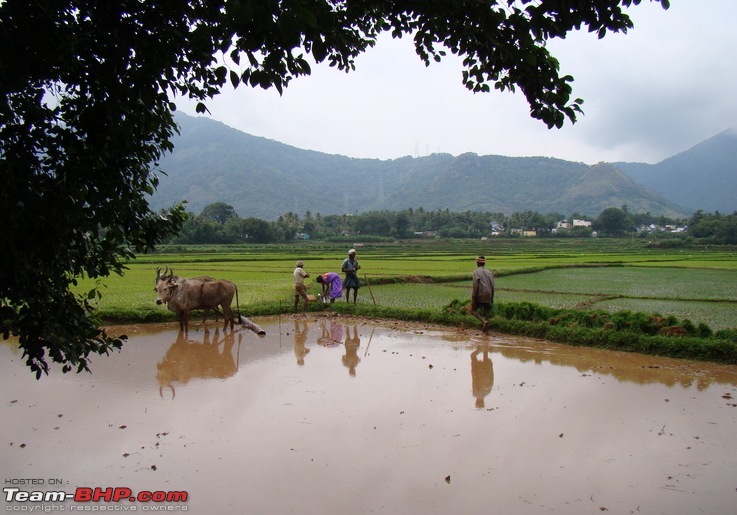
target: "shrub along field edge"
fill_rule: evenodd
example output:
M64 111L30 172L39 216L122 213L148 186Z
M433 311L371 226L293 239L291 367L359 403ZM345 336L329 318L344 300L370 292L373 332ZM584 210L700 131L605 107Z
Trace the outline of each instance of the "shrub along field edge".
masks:
M532 337L575 346L583 346L661 356L730 364L737 364L737 330L725 330L714 333L701 323L697 328L689 320L679 321L672 317L659 317L648 314L626 312L614 314L598 311L560 310L526 303L495 303L489 326L490 330L505 334ZM376 306L365 303L355 304L340 302L332 304L310 303L308 313L327 312L356 316L427 323L445 326L480 329L481 323L468 313L468 305L455 301L444 309L414 309ZM105 311L99 314L106 324L170 322L175 320L174 314L166 310L145 309L137 312L123 311ZM293 313L293 306L288 302L267 302L240 308L240 314L246 317L271 316Z

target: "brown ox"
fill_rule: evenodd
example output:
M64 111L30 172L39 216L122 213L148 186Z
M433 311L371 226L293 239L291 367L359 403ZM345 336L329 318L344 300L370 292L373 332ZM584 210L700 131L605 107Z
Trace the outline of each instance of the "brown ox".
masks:
M158 291L157 288L160 282L169 280L176 282L183 278L181 278L173 273L173 268L170 272L168 265L162 276L161 272L161 268L157 268L156 281L156 286L153 291ZM215 281L214 277L206 276L198 276L189 280L196 281L203 281L201 282ZM202 324L205 324L210 310L205 308ZM219 310L213 309L215 313L215 322L219 321L219 315L222 316ZM167 306L171 311L176 313L176 310L171 307L170 308L167 302Z
M155 288L158 294L156 304L167 304L168 309L177 314L181 331L188 332L188 327L191 311L198 309L216 309L220 305L225 321L224 330L230 322L231 330L234 330L235 318L231 306L234 295L237 301L237 287L232 282L225 280L202 281L195 279L180 279L176 281L169 279L160 281Z

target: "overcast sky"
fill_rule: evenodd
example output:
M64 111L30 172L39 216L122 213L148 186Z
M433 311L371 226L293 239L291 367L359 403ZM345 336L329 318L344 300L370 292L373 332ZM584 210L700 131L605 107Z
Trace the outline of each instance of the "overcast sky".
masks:
M584 113L576 124L550 130L541 122L529 117L529 108L521 92L470 93L461 83L461 61L453 55L426 68L414 52L411 39L393 40L388 36L356 60L356 71L347 74L325 66L314 66L312 75L295 79L281 97L275 90L241 88L226 91L208 104L212 118L244 132L301 148L354 157L388 159L442 152L458 155L470 151L481 155L546 156L587 163L626 161L655 163L683 151L737 124L737 0L673 0L667 11L647 1L628 10L636 27L625 34L608 35L602 40L584 31L550 43L548 48L560 60L561 73L574 76L573 95L584 99ZM180 111L195 115L193 104L178 101Z

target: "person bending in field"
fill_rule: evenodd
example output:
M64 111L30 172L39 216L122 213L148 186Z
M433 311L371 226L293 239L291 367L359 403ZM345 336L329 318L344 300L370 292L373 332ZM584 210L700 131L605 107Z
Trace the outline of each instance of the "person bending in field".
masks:
M322 285L322 298L325 299L329 296L331 304L336 300L334 299L341 298L343 286L340 276L334 272L328 272L317 277L316 281Z
M304 279L311 276L303 268L305 264L301 260L296 262L296 267L293 273L294 277L294 313L297 313L299 304L300 296L303 300L303 313L305 313L307 309L308 301Z
M341 269L345 274L344 285L346 292L346 302L349 302L350 289L353 289L353 302L356 303L358 290L360 287L360 283L357 271L361 268L358 262L355 258L357 252L353 249L350 249L348 253L348 257L343 261Z
M479 256L476 260L477 267L472 274L473 281L471 309L473 315L483 323L482 330L485 334L488 329L489 317L494 299L494 280L493 273L489 270L485 268L486 261L484 256Z

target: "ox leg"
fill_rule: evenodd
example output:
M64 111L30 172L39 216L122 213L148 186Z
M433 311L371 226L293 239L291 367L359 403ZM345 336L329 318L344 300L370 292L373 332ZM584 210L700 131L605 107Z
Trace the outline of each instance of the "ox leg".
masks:
M204 311L204 317L202 323L204 325L206 321L210 311L210 308L205 308ZM211 309L213 310L215 318L215 322L216 324L219 320L219 316L221 313L215 308Z
M190 317L190 313L188 311L184 311L183 314L182 330L186 333L188 333L188 326Z
M235 325L234 315L230 306L222 306L223 310L224 322L224 330L226 330L228 326L228 323L230 323L231 331L234 331L234 323Z

